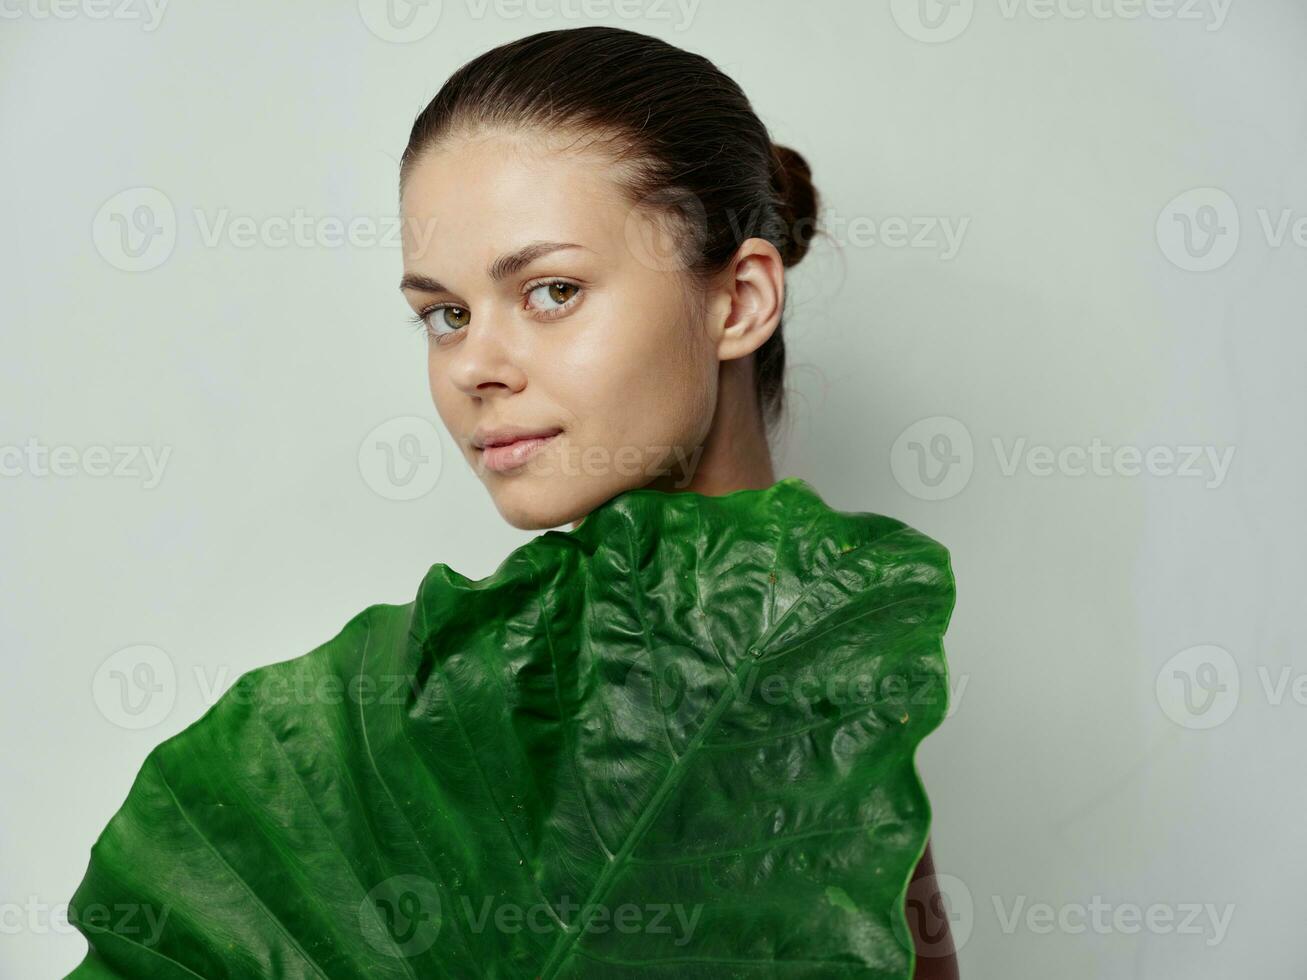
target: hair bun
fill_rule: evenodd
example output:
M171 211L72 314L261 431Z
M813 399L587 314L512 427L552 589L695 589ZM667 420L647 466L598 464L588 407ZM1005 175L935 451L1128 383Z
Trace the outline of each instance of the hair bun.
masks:
M785 225L781 254L786 267L797 264L806 254L816 229L819 195L813 183L811 170L805 158L797 151L784 145L772 143L772 151L775 159L774 184L781 206L781 212Z

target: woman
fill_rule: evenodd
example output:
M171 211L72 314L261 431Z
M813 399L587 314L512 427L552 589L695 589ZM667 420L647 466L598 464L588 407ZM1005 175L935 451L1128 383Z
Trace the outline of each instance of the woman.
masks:
M71 913L94 947L79 975L109 977L146 962L157 975L372 975L529 976L903 976L915 957L915 978L958 976L924 830L930 817L910 753L942 716L942 702L885 704L850 746L830 726L864 713L794 682L809 661L827 682L872 649L883 665L895 648L936 682L952 592L943 549L892 519L832 512L799 480L776 481L768 440L782 413L784 269L804 257L818 200L802 156L773 143L740 89L706 60L634 31L593 27L535 34L488 52L457 71L415 121L400 169L405 256L401 289L428 341L428 375L435 408L505 519L518 529L554 529L513 554L493 578L474 583L436 565L413 605L372 607L312 655L249 674L199 724L158 749L99 843ZM90 921L89 909L129 898L172 917L172 930L135 945ZM337 679L402 680L406 696L385 712L380 682L344 697L340 712L286 694ZM167 890L138 870L146 837L165 845L156 869ZM539 897L494 920L499 936L480 938L504 895ZM454 927L458 886L485 897ZM795 684L768 708L756 693L777 680ZM794 721L786 754L776 752L778 721ZM817 821L839 811L858 825L831 830ZM596 901L567 908L573 890ZM755 597L777 615L755 616ZM915 612L886 620L887 606Z
M767 435L783 410L784 339L781 335L785 269L803 258L816 223L818 196L805 160L793 150L774 144L738 86L706 60L647 36L609 27L539 33L489 52L456 72L415 122L400 168L406 269L400 286L429 342L429 383L440 417L510 524L528 530L571 523L620 492L639 486L715 495L776 482ZM937 898L923 895L931 922L916 918L920 977L956 976ZM928 844L913 879L934 875Z

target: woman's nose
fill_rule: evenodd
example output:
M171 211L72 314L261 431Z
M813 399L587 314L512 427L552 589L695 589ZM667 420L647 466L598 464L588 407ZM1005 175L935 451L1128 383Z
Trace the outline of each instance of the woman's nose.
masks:
M524 387L526 380L519 339L515 335L511 324L486 319L474 320L462 329L468 332L461 338L450 353L449 366L451 381L461 390L474 397L483 397L496 391L515 392Z

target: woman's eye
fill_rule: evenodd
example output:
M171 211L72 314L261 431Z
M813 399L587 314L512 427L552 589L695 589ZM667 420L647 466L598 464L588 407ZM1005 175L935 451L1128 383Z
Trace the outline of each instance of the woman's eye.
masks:
M572 283L561 281L554 281L546 283L542 283L529 291L528 296L528 301L532 308L544 313L550 313L558 311L566 307L580 291L580 287ZM537 302L531 302L533 297Z
M453 332L466 326L470 319L470 312L463 308L450 305L446 305L433 308L421 314L420 318L428 331L432 336L439 337Z
M581 286L565 281L551 281L538 284L527 292L528 306L545 320L561 314L575 304L576 297L582 290ZM439 341L468 326L472 315L468 309L451 304L441 304L427 309L412 318L431 337Z

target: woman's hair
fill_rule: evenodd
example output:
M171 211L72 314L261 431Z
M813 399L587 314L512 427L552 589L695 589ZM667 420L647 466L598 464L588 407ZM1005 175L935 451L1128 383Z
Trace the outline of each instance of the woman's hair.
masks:
M795 150L774 144L740 87L707 59L648 35L615 27L589 26L536 33L489 50L456 70L415 120L400 166L400 188L420 155L452 135L472 135L484 129L534 130L578 136L602 144L615 163L613 175L633 205L656 210L677 223L681 265L699 291L726 265L745 238L760 237L776 246L787 268L801 261L816 230L818 198L806 160ZM785 352L781 324L755 354L755 386L769 431L783 414Z

